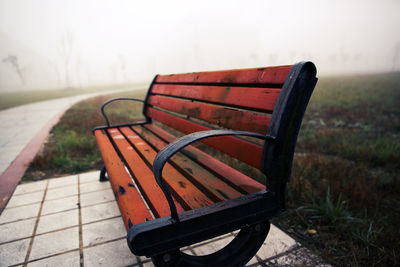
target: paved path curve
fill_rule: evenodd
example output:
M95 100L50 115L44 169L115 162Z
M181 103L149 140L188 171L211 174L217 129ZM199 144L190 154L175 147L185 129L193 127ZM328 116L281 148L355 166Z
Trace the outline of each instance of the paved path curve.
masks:
M122 90L107 91L80 95L38 102L24 105L0 111L0 211L4 207L26 169L39 150L52 127L56 124L65 111L74 104L82 100L95 96L131 90L133 88L126 88Z

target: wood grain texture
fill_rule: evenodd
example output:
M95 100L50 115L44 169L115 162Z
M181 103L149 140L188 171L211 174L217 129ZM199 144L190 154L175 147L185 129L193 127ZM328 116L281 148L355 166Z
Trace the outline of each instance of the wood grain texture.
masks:
M206 72L200 72L180 74L164 75L159 75L155 81L157 83L219 83L226 84L224 83L235 84L283 84L290 71L292 66L281 66L279 67L257 68L229 70Z
M210 146L244 162L254 167L259 169L260 167L262 152L262 148L261 146L239 138L228 136L222 137L214 137L207 139L200 141ZM201 131L209 130L211 129L207 127L178 117L152 108L147 108L147 115L152 118L160 122L185 134Z
M155 180L153 173L140 156L132 147L119 130L114 128L115 129L109 129L108 132L113 141L116 145L124 158L134 176L136 183L139 187L141 192L148 201L148 203L153 212L156 217L164 217L170 215L170 210L169 205L161 189ZM184 210L179 203L175 203L177 204L178 212ZM120 177L116 176L113 176L112 179L118 181ZM143 142L139 137L138 139L139 142Z
M194 209L210 205L215 203L211 200L202 192L189 181L178 171L170 164L168 163L164 165L163 173L163 177L165 181L173 192L173 195L177 200L186 210L190 209ZM158 153L135 133L131 130L126 137L135 148L143 159L141 159L142 163L144 158L148 163L152 165L155 158ZM151 190L146 190L146 193L150 195L159 195L159 193ZM126 131L130 128L125 127L121 127L121 131ZM132 167L134 168L141 169L141 167L134 164ZM161 197L165 198L163 193L161 193ZM155 180L153 175L152 181Z
M149 104L170 111L178 113L226 128L230 129L248 131L266 134L267 129L270 119L270 117L265 116L251 112L207 104L203 103L187 101L180 99L161 96L153 96L155 95L149 97Z
M202 101L212 103L262 111L268 112L272 112L278 97L281 90L277 88L272 89L272 88L235 87L234 85L230 86L210 86L162 84L154 84L151 90L151 94L158 94Z
M109 179L120 210L127 231L130 228L129 221L133 224L143 223L147 220L152 220L153 218L150 212L149 212L140 195L129 175L126 171L124 165L119 158L106 133L99 130L96 130L95 134L107 171L109 176L117 179ZM133 206L132 203L136 203Z
M204 152L192 146L188 146L183 153L193 160L197 162L206 168L241 190L246 193L252 193L260 191L265 190L265 186L235 169L218 160ZM166 142L170 143L177 139L177 138L168 132L153 124L148 124L143 126Z
M224 200L231 199L242 196L243 195L227 184L192 160L180 153L177 154L169 160L176 166L179 166L180 171L185 173L185 177L190 177L190 179L198 188L203 188L202 192L206 191L206 195L215 201L220 201ZM165 147L168 143L159 138L143 127L133 126L133 130L137 133L143 138L153 145L158 151ZM128 129L125 133L129 134ZM122 129L123 132L126 129Z

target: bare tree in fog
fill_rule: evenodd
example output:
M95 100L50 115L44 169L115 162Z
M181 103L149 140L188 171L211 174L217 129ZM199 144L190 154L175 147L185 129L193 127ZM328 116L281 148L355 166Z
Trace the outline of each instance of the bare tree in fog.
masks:
M126 69L127 62L126 58L122 55L119 55L119 66L120 68L123 81L124 82L128 81L127 80Z
M71 32L67 31L66 31L62 37L59 48L59 53L64 65L65 73L65 79L66 87L70 89L70 79L69 68L72 51L73 41L73 36Z
M343 63L344 64L345 64L349 61L348 60L350 57L349 53L346 52L344 48L345 47L340 47L340 56Z
M20 67L18 61L18 57L15 55L7 55L9 56L5 58L1 61L3 62L7 64L7 63L11 65L14 69L22 84L24 85L26 84Z
M81 77L80 73L81 67L81 61L80 56L78 56L75 63L76 79L77 87L80 88L81 86Z
M57 79L57 84L60 85L61 83L61 76L60 72L59 67L56 61L49 61L49 65L52 66L53 69L56 75Z
M395 47L393 58L392 70L395 71L396 71L396 63L397 63L400 56L400 43L397 43L397 45Z
M109 68L111 75L113 83L115 84L117 79L117 70L115 66L113 65L109 65Z

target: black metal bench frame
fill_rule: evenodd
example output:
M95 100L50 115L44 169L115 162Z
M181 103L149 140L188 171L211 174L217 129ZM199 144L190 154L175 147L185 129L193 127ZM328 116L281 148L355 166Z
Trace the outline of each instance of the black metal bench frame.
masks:
M250 132L227 130L213 130L194 133L182 137L170 144L159 152L154 162L153 172L156 180L166 197L170 206L171 216L160 218L131 226L127 236L128 244L132 252L137 255L144 255L151 258L156 266L224 266L242 266L252 258L258 250L268 234L269 228L269 220L285 210L285 197L286 185L289 180L296 141L306 107L316 83L316 68L312 62L303 62L293 65L283 86L274 110L266 135ZM247 195L194 210L186 211L179 214L172 199L171 193L161 176L163 168L168 159L186 146L203 139L215 136L225 136L228 135L239 135L255 137L265 141L261 163L261 170L267 177L267 190ZM241 229L232 242L222 249L212 254L204 256L192 256L180 251L180 248L233 231ZM151 123L151 118L146 117L145 112L150 88L145 99L120 98L112 99L104 103L101 110L108 126L97 127L93 130L106 129L113 127L104 111L105 106L112 102L119 100L130 100L144 103L143 114L146 119L140 122L132 123L125 125L139 125ZM99 179L106 180L104 166Z

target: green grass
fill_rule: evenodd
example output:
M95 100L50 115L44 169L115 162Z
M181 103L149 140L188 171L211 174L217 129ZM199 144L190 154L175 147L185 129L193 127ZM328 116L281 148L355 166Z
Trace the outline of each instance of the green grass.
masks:
M317 220L319 225L321 224L340 225L347 224L355 222L361 222L362 220L352 217L350 213L347 209L345 201L342 200L342 195L340 194L335 203L332 199L330 191L330 187L328 186L325 198L316 199L310 195L308 195L309 199L309 203L307 203L303 206L301 206L295 211L302 211L306 214L309 219L313 220Z
M297 145L291 183L289 184L288 211L281 217L274 220L277 224L309 246L320 253L324 258L335 265L377 266L393 266L399 264L400 247L399 243L398 216L400 212L400 135L400 112L398 108L400 101L400 74L389 74L321 78L316 88L305 115ZM315 229L318 233L314 235L306 234L309 229Z
M100 112L101 105L107 100L114 97L133 97L143 99L145 94L145 90L135 90L127 92L93 98L79 103L70 108L63 116L58 124L53 128L47 141L40 152L30 165L21 181L27 181L41 179L46 177L61 176L65 174L77 173L95 169L100 169L102 165L101 157L94 137L91 132L94 127L106 124ZM140 103L129 101L118 101L110 104L106 107L106 111L109 116L111 123L121 123L136 120L141 117L141 113L142 107Z
M400 264L400 231L398 227L400 208L400 112L398 105L400 101L400 73L389 74L320 78L305 115L298 141L293 166L291 181L288 187L287 212L272 221L333 265L376 266L395 266ZM52 131L52 135L40 154L33 162L25 175L24 180L38 179L100 168L102 164L95 140L90 131L95 126L101 125L105 123L100 115L99 107L108 97L100 97L77 104L66 113L59 123ZM119 103L113 109L113 118L123 123L140 117L141 106L136 103ZM221 157L222 160L247 172L260 181L266 179L256 170L229 158ZM143 97L145 91L132 93L137 97Z
M80 94L92 93L102 91L121 89L134 86L133 87L137 88L139 86L135 84L119 84L121 85L99 86L94 86L76 89L74 88L63 89L41 90L22 91L16 92L12 92L0 93L0 110L1 110L21 105L35 102L47 100L64 97L72 96Z

